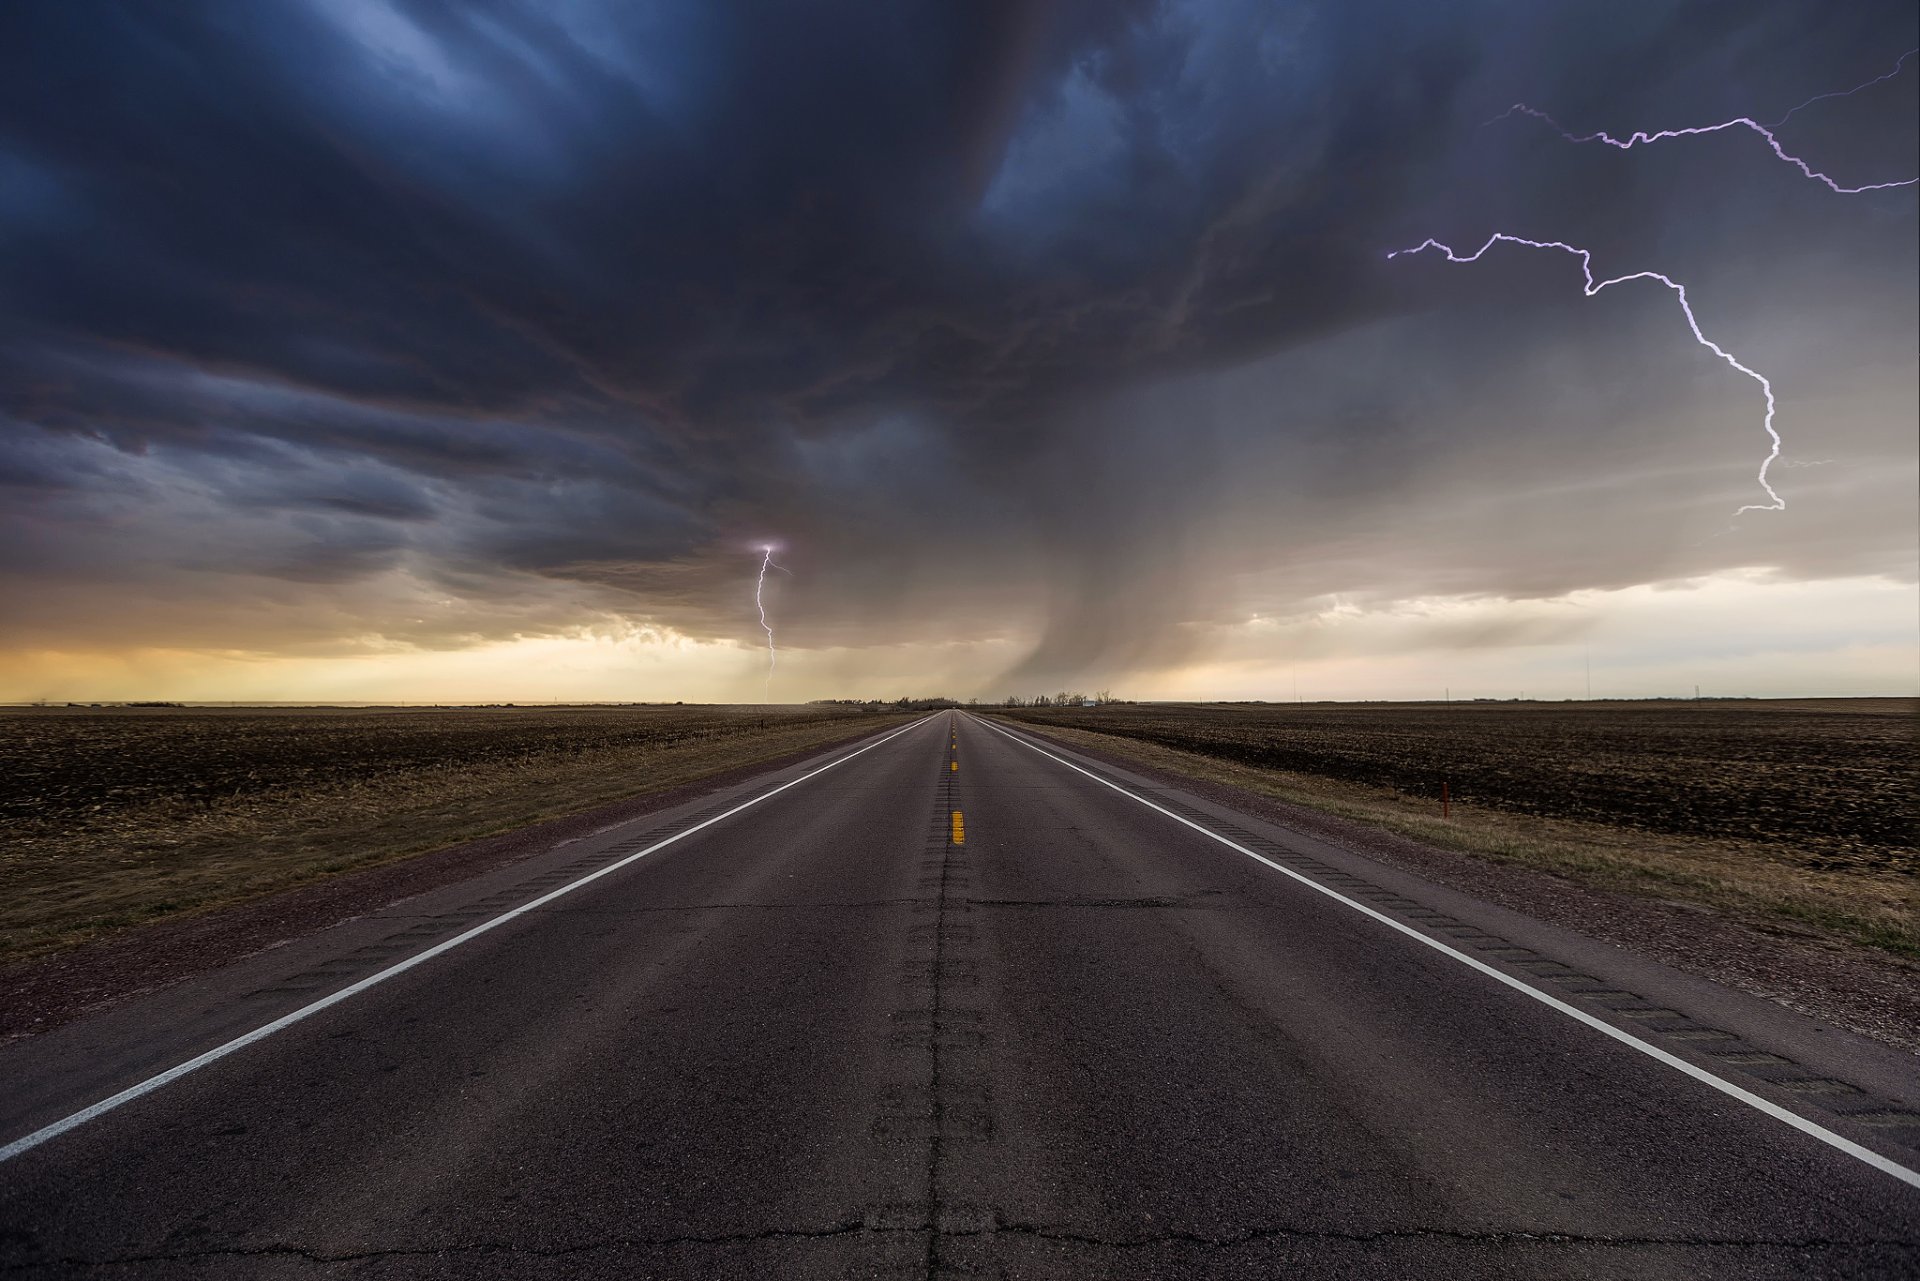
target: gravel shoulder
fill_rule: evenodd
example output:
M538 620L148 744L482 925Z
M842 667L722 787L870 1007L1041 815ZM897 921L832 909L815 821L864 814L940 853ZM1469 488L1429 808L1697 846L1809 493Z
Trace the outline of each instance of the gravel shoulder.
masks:
M1020 729L1106 763L1143 774L1499 905L1658 960L1679 970L1771 1001L1912 1053L1920 1054L1920 964L1819 931L1764 917L1748 918L1691 901L1659 898L1586 882L1578 876L1480 856L1403 834L1306 802L1316 782L1095 732L1019 721ZM1357 793L1350 786L1327 784L1324 803L1352 811Z
M133 998L185 981L266 949L552 849L556 845L675 806L762 774L818 757L885 726L870 722L848 726L840 737L775 757L756 759L693 780L437 850L349 871L265 897L123 929L57 953L32 957L0 968L0 1044L45 1031Z
M32 709L0 714L0 967L62 951L133 928L255 900L337 876L493 836L856 736L893 717L841 709L653 706L633 708L349 709Z

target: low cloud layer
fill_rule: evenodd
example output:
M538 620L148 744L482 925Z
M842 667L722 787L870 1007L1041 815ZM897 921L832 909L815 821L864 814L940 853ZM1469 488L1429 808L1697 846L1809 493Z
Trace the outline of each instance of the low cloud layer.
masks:
M1528 600L1760 567L1782 580L1914 578L1914 189L1843 198L1805 181L1744 133L1622 152L1569 146L1529 120L1481 124L1518 99L1615 131L1783 111L1813 94L1878 76L1919 39L1911 5L1800 6L1328 3L646 4L341 0L141 6L79 0L0 13L0 587L0 650L105 652L116 645L281 655L458 649L601 628L752 646L755 548L776 540L794 574L777 585L783 644L805 652L964 644L956 684L1112 683L1209 659L1220 629L1314 614L1333 595L1371 608L1417 598ZM1498 229L1592 245L1605 272L1658 268L1687 281L1703 325L1779 388L1784 511L1743 515L1766 444L1755 387L1693 344L1670 295L1650 285L1581 298L1577 263L1515 249L1470 266L1384 255L1433 235L1470 249ZM1910 176L1920 69L1795 117L1790 141L1855 181ZM1472 645L1517 644L1495 626Z

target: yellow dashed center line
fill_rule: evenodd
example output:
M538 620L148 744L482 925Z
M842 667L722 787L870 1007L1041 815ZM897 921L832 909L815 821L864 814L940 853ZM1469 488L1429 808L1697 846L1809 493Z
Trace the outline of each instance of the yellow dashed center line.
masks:
M951 840L954 845L961 845L965 844L964 821L962 811L956 810L951 813Z

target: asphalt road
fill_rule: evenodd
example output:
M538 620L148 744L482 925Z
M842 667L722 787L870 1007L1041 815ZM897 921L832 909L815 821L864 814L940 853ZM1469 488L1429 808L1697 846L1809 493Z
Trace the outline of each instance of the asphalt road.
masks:
M25 1276L294 1277L1633 1277L1912 1277L1920 1274L1920 1087L1912 1059L1170 789L956 714L940 714L860 751L793 767L295 943L80 1023L0 1049L0 1142L36 1135L0 1163L0 1273ZM76 1112L238 1039L237 1048L83 1121ZM337 992L346 997L259 1034Z

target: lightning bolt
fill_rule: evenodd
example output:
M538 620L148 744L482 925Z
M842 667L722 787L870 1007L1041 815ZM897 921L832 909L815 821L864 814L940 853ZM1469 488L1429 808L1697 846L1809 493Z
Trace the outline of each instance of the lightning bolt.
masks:
M1475 263L1498 243L1508 243L1535 249L1560 251L1579 258L1584 279L1583 295L1590 298L1608 287L1637 280L1651 280L1670 290L1675 296L1695 340L1733 368L1758 383L1765 395L1766 409L1763 424L1772 446L1759 468L1756 479L1769 498L1770 503L1742 505L1734 514L1763 510L1785 510L1785 502L1769 483L1768 472L1782 450L1782 440L1774 425L1776 409L1775 393L1769 380L1705 336L1692 309L1684 285L1659 272L1643 271L1597 281L1592 270L1592 252L1564 242L1534 240L1496 232L1479 249L1464 257L1445 244L1430 238L1417 246L1387 253L1388 260L1433 249L1441 251L1450 263Z
M789 570L773 561L774 545L767 544L763 546L763 557L756 582L755 599L761 625L767 636L768 666L766 677L766 701L770 701L770 690L777 660L774 631L769 621L764 602L764 586L769 568L790 574Z
M1909 59L1920 53L1920 49L1914 49L1902 54L1891 71L1852 89L1816 95L1788 111L1785 115L1767 125L1768 129L1777 128L1800 111L1817 102L1851 96L1875 85L1896 78L1901 72Z
M1920 182L1917 178L1845 187L1825 173L1814 169L1808 162L1788 152L1773 131L1793 115L1818 101L1851 96L1900 74L1907 60L1920 50L1913 50L1901 56L1892 71L1851 89L1818 95L1797 106L1770 124L1763 124L1749 117L1740 117L1715 124L1652 132L1636 131L1623 140L1603 130L1583 135L1570 131L1547 113L1524 103L1517 103L1484 123L1489 125L1516 115L1523 115L1545 122L1568 141L1575 143L1599 142L1625 151L1639 145L1678 138L1712 134L1735 129L1746 129L1760 136L1779 159L1797 168L1808 178L1822 183L1837 194L1854 194L1912 186Z
M1672 291L1696 341L1734 369L1759 384L1767 403L1763 423L1771 446L1755 477L1770 502L1739 506L1735 516L1749 511L1786 510L1785 502L1769 483L1769 471L1780 455L1783 442L1775 426L1777 403L1772 385L1764 375L1746 365L1703 333L1683 285L1670 277L1651 270L1596 281L1590 251L1559 241L1535 240L1497 232L1471 254L1463 255L1431 237L1416 247L1388 252L1388 259L1435 249L1453 263L1473 263L1502 241L1527 248L1564 252L1579 258L1584 281L1583 295L1590 298L1608 287L1637 280L1651 280ZM1820 101L1848 97L1898 76L1920 48L1902 54L1891 71L1850 89L1813 96L1767 125L1745 116L1715 124L1654 132L1636 131L1624 140L1602 130L1583 135L1572 133L1547 113L1520 102L1484 123L1487 125L1520 114L1545 122L1567 140L1576 143L1600 142L1624 151L1642 144L1745 128L1764 139L1777 158L1798 168L1808 178L1822 183L1837 194L1855 194L1917 185L1919 178L1847 187L1786 150L1773 131L1802 110Z

